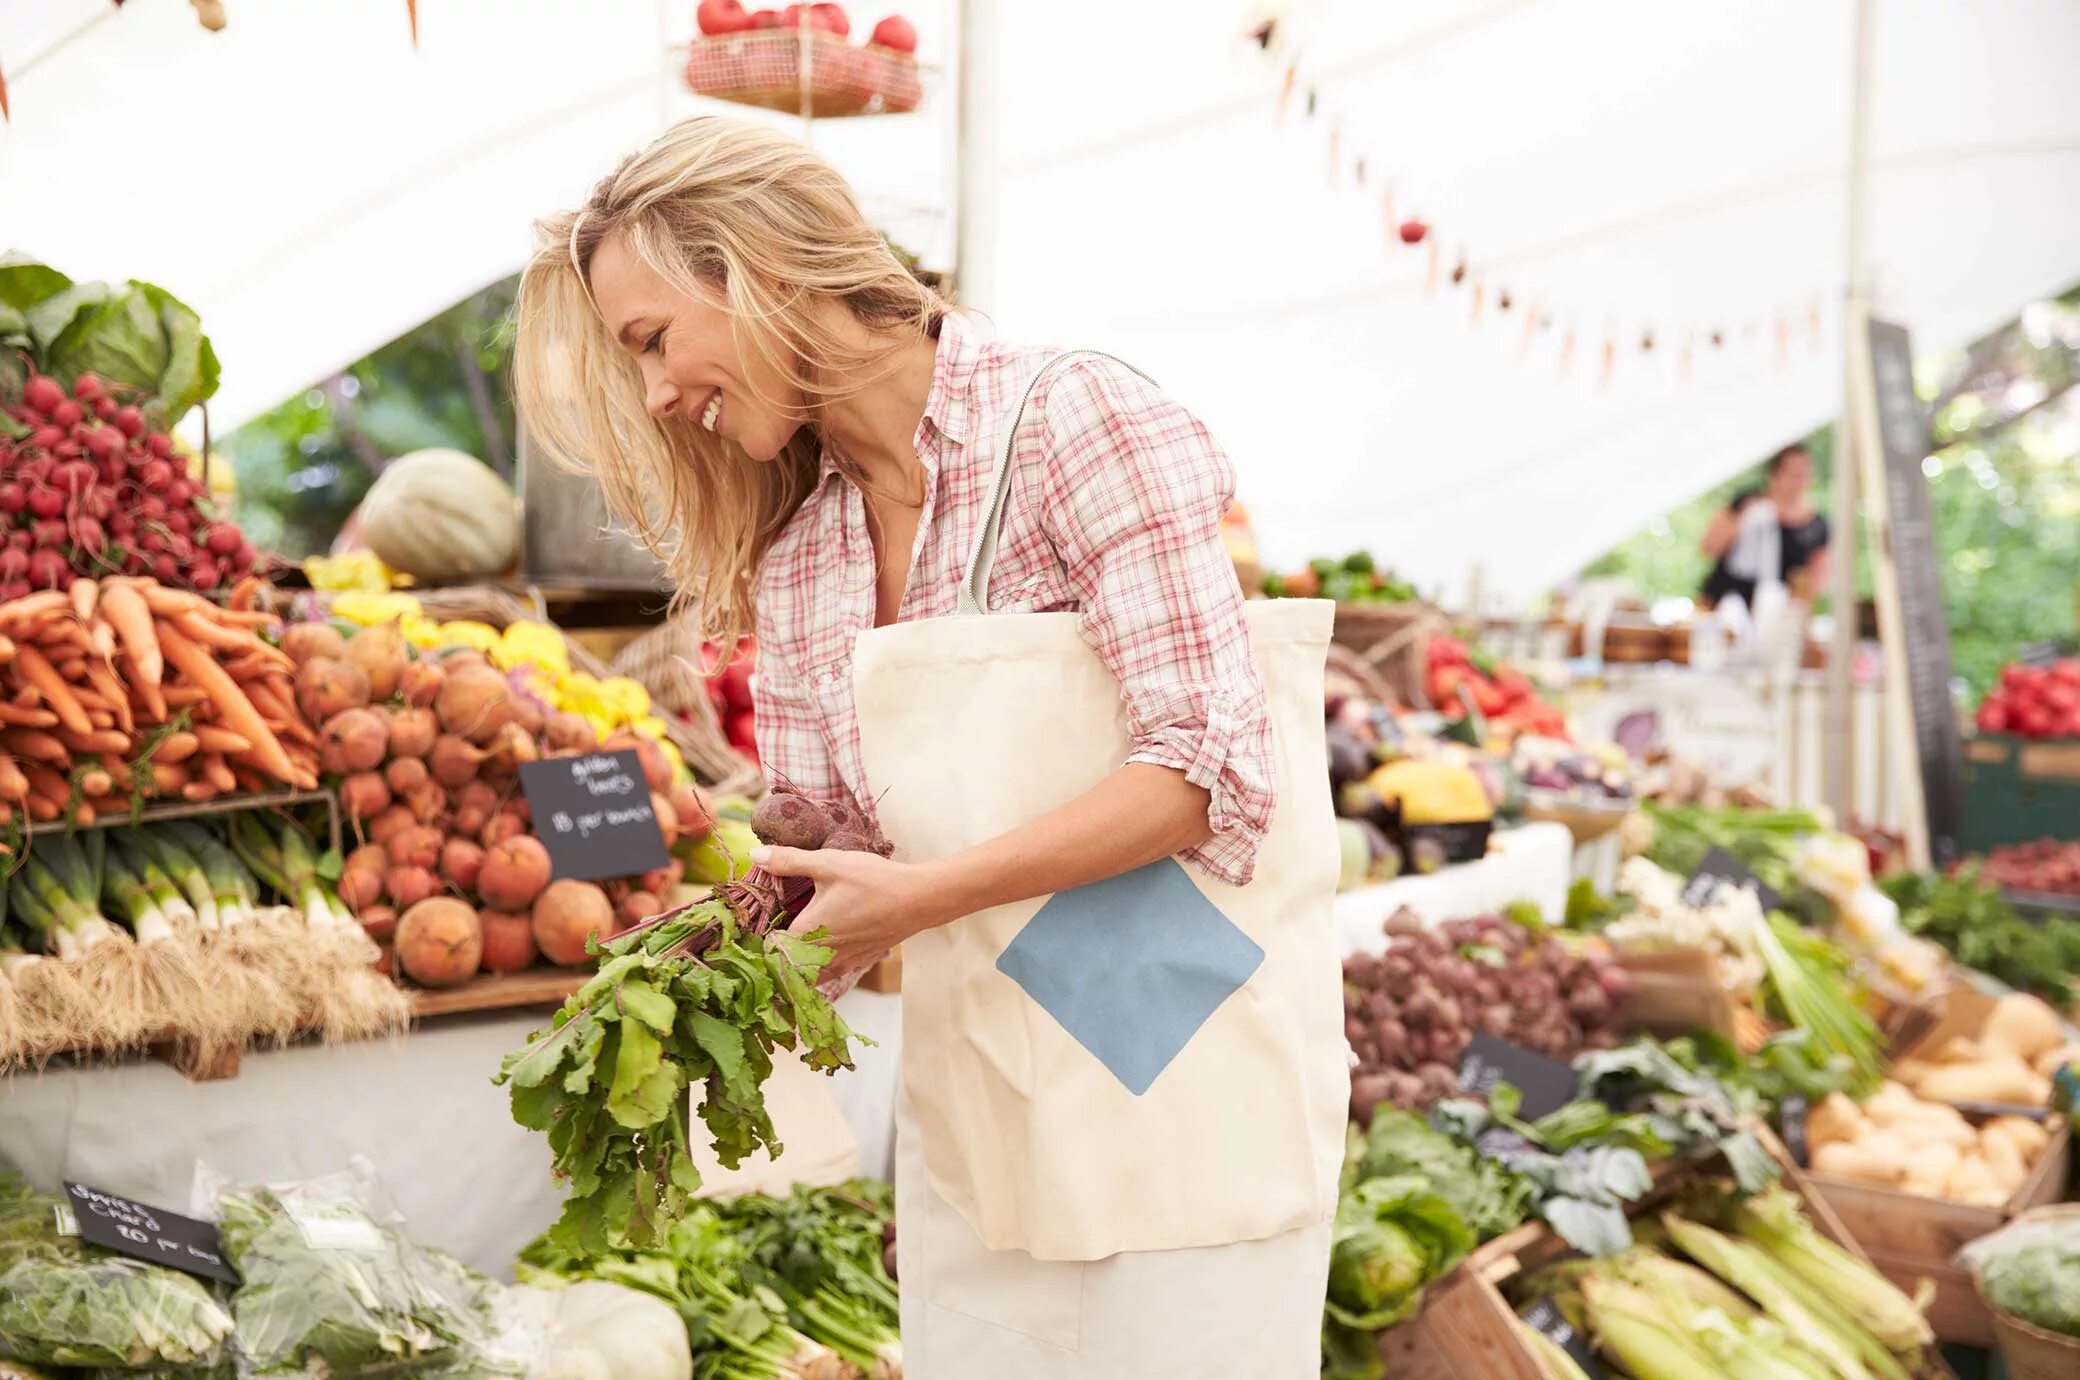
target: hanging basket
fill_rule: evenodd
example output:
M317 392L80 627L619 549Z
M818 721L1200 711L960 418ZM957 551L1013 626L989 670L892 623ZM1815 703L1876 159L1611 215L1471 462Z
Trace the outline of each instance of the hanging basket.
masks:
M700 724L703 738L717 750L710 769L716 771L715 786L722 793L760 795L765 791L762 770L729 743L698 668L703 664L703 640L688 619L672 618L638 636L619 651L612 664L613 673L642 683L657 707L666 714Z
M769 29L701 39L691 43L686 74L687 85L696 95L821 119L904 113L917 108L922 92L917 64L911 56L875 46L853 46L838 36L819 30Z
M1427 652L1432 636L1449 631L1449 620L1440 610L1424 602L1393 604L1337 603L1332 635L1334 643L1350 650L1382 679L1402 705L1415 709L1430 708L1426 690Z

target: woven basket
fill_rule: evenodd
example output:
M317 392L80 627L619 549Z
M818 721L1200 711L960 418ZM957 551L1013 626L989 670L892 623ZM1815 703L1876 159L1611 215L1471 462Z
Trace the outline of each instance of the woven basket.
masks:
M1398 698L1395 689L1370 665L1349 649L1332 642L1327 651L1325 673L1325 697L1356 697L1387 706L1393 706Z
M1333 643L1348 649L1375 672L1392 692L1391 698L1412 709L1430 708L1426 690L1427 650L1432 636L1449 631L1449 622L1443 613L1427 603L1411 602L1399 604L1337 604L1332 635Z
M760 768L729 744L699 668L703 663L703 639L688 621L674 617L643 633L620 650L612 664L613 673L635 680L647 689L655 705L667 715L682 716L699 723L734 763L727 775L717 779L718 788L731 793L762 795L765 785Z
M685 720L675 713L663 714L667 734L699 781L725 791L742 791L757 779L757 770L730 747L710 707L707 713ZM428 617L438 621L475 620L499 629L524 619L550 623L544 609L502 589L486 586L460 586L410 590ZM572 670L604 679L617 673L569 634L564 637ZM325 595L299 590L292 601L296 607L314 599L322 606L330 604ZM278 597L278 605L292 602Z
M820 30L771 29L712 37L691 43L685 79L697 95L817 118L835 118L908 112L918 107L922 92L915 59L880 47L855 47L837 36Z
M1978 1271L1973 1270L1973 1287L1990 1315L1997 1345L2010 1380L2069 1380L2080 1375L2080 1337L2049 1332L2001 1310L1986 1299ZM2080 1204L2058 1204L2030 1209L2019 1216L2016 1221L2057 1220L2080 1220Z

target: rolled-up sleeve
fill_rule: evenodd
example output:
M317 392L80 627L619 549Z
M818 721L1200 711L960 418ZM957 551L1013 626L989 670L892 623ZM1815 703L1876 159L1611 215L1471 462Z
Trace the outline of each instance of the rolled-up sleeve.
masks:
M1265 694L1245 625L1242 595L1219 526L1235 488L1232 467L1203 424L1145 380L1115 361L1086 359L1068 365L1049 381L1044 407L1048 484L1043 522L1079 599L1083 634L1121 684L1134 748L1126 760L1171 767L1210 793L1210 839L1186 855L1223 882L1247 884L1275 807L1271 734Z

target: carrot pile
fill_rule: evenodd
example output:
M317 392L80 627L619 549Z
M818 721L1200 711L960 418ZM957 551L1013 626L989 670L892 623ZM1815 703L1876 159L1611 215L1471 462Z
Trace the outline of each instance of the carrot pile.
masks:
M43 591L0 605L0 826L24 813L32 823L91 822L98 816L126 812L145 799L199 801L286 786L312 790L318 785L317 737L296 711L293 661L259 633L278 625L274 616L250 608L254 585L240 586L228 608L148 579L77 579L66 591Z
M361 1038L401 1028L409 1014L403 997L376 969L378 946L329 897L314 872L315 855L295 822L270 827L243 813L222 847L195 838L198 855L233 853L289 905L213 904L208 884L191 872L188 898L175 895L138 850L167 842L148 831L71 831L131 813L147 801L205 802L286 787L315 790L319 781L319 739L298 708L294 661L264 634L279 634L278 619L254 608L257 581L239 586L224 605L148 578L79 578L68 587L0 602L0 904L0 924L11 902L34 940L24 952L0 942L0 1068L40 1062L59 1050L115 1050L172 1038L211 1052L316 1029L327 1038ZM95 912L102 901L134 905L127 929ZM135 890L140 876L158 885L158 903ZM236 861L219 871L242 875Z

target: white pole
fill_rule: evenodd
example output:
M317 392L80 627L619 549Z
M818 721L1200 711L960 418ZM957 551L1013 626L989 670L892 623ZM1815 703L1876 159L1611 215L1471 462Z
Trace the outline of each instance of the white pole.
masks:
M957 186L955 292L959 304L987 314L995 308L999 147L1001 0L961 0L958 73Z
M1858 644L1856 575L1860 528L1858 493L1860 392L1868 392L1867 370L1859 367L1865 354L1871 293L1868 220L1870 118L1875 9L1874 0L1856 0L1852 54L1851 113L1847 187L1847 254L1843 324L1844 406L1836 433L1833 482L1833 528L1830 590L1834 624L1828 663L1824 720L1827 746L1825 797L1839 824L1845 826L1855 801L1855 720L1850 668Z

